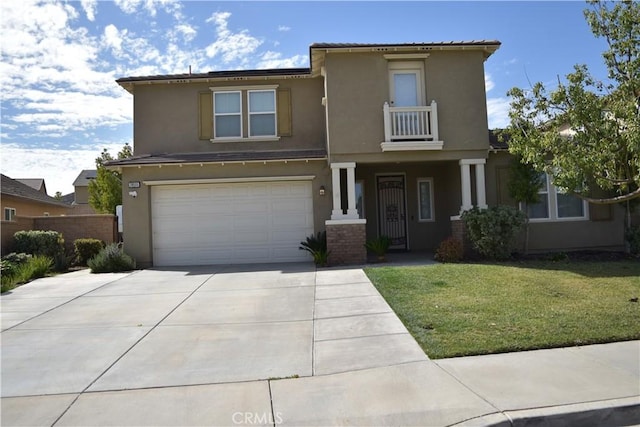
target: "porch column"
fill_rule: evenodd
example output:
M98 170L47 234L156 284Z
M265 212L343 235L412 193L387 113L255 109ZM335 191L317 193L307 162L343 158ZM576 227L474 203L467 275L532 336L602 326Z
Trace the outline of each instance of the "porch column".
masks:
M355 162L347 162L343 163L331 163L332 175L333 203L333 208L331 218L332 220L351 219L358 219L358 215L356 206L355 191ZM341 170L346 168L347 174L347 214L343 213L341 201Z
M331 163L332 174L333 206L331 218L325 222L327 242L327 248L329 252L329 265L356 264L366 263L366 220L358 218L355 193L355 162ZM341 191L341 169L346 169L347 213L343 214Z
M461 183L462 201L462 205L460 211L461 213L468 210L472 209L471 187L470 168L471 161L468 159L463 159L459 161L461 171Z
M485 177L485 170L484 166L486 162L485 158L475 162L476 182L476 192L477 204L480 209L485 209L489 206L486 203Z
M347 218L352 219L359 219L358 212L356 207L355 184L355 164L353 164L353 167L347 167L347 197L348 201Z
M340 168L333 166L338 164L331 164L332 176L332 188L333 208L331 218L332 220L341 219L343 216L343 212L341 206L341 201Z

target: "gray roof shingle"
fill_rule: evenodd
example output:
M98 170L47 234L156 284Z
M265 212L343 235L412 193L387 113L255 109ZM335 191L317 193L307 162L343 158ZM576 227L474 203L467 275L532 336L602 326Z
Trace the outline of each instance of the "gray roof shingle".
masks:
M96 178L97 174L97 170L93 169L91 170L82 170L81 172L74 181L73 183L74 187L78 186L83 187L87 187L89 183L89 181Z
M23 183L13 179L1 173L1 183L0 192L5 195L9 195L39 202L60 206L64 206L68 207L68 205Z
M327 153L325 149L315 150L287 150L244 152L217 152L195 153L181 153L159 154L140 156L135 156L130 158L119 160L114 160L107 163L106 166L131 166L146 165L169 164L187 164L233 162L256 161L290 160L313 159L326 159Z

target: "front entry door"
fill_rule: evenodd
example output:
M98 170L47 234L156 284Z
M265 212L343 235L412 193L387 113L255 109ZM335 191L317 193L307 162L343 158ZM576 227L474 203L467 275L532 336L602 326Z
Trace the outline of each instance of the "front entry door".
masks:
M379 176L377 179L378 203L379 235L391 238L391 249L407 249L406 222L405 189L405 179L401 174L396 176Z

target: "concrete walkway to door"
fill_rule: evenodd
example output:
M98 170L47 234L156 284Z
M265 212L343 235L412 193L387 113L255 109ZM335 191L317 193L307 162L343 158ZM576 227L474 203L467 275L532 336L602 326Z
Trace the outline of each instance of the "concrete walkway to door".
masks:
M84 271L38 280L2 296L2 425L394 425L481 425L508 423L509 418L530 420L542 416L590 416L590 419L625 421L640 416L638 341L600 346L430 361L360 268L318 270L307 264L260 266L232 266L142 270L123 274L91 275Z

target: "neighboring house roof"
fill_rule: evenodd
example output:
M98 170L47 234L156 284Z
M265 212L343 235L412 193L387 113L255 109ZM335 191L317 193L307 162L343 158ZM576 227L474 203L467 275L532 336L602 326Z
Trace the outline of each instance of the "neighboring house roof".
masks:
M259 78L287 78L314 77L320 75L319 66L325 53L329 51L345 51L349 52L356 51L399 52L415 50L427 51L436 50L481 50L485 52L485 60L500 47L501 42L494 40L473 40L469 41L456 41L413 43L380 44L358 43L315 43L309 46L311 68L286 68L251 70L212 71L205 73L192 73L157 75L125 77L117 79L117 83L129 92L133 93L133 87L136 83L147 82L166 82L173 81L177 83L184 83L201 80L208 81Z
M109 161L105 164L111 167L128 166L170 164L185 164L214 163L256 161L304 160L306 159L321 160L327 158L327 153L325 149L313 150L288 150L245 152L219 152L197 153L177 153L137 156L125 159Z
M72 204L75 202L75 192L74 192L62 196L61 200L63 203L71 205Z
M491 149L496 150L508 150L509 146L508 143L510 139L510 135L506 131L502 129L495 129L493 130L489 130L489 141Z
M45 203L60 206L69 207L68 205L33 188L23 183L13 179L1 173L1 185L0 190L1 194L17 197L42 203Z
M16 178L15 180L27 185L45 194L47 194L45 182L43 178Z
M93 169L95 170L82 170L73 183L74 187L86 187L89 185L89 181L96 178L97 174L97 170Z

